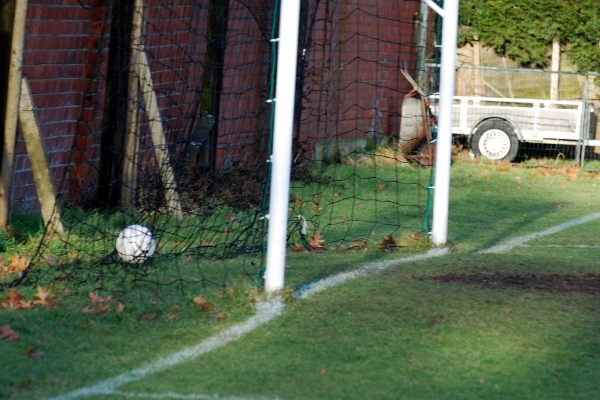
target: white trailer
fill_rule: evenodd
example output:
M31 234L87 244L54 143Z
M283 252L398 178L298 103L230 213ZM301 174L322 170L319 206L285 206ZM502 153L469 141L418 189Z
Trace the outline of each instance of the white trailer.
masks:
M590 122L594 109L592 104L581 101L559 101L531 99L455 96L452 115L452 135L467 135L473 154L483 156L489 159L513 161L517 155L521 143L533 143L590 146L600 146L600 140L596 140L594 129L590 128ZM437 115L437 96L430 96L432 112Z

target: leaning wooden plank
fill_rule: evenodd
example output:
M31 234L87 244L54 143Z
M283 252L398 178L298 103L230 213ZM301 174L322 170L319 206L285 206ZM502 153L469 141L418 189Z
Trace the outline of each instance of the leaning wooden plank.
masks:
M153 87L151 75L147 57L144 51L139 52L140 60L139 71L140 81L140 85L144 100L149 121L149 125L154 146L157 161L165 191L166 200L168 206L177 217L182 218L183 216L182 208L176 185L174 172L171 164L161 118L160 113L158 108L157 97Z
M22 77L21 92L19 112L19 119L23 133L40 204L43 218L47 229L47 233L51 235L55 233L64 233L64 227L61 216L60 210L56 201L56 196L49 167L44 149L40 131L36 116L31 92L27 78Z
M130 56L128 80L128 95L126 127L123 161L123 167L121 179L121 206L126 207L130 207L134 206L137 187L138 159L139 143L139 108L140 104L139 87L139 55L143 50L142 34L143 18L143 0L135 0L132 20L131 37Z
M21 82L22 59L23 51L25 26L27 7L27 0L15 1L14 20L12 30L12 34L8 80L6 99L6 106L4 118L4 140L3 138L0 172L1 177L0 190L0 226L5 226L9 223L13 174L17 128L19 111L19 102Z

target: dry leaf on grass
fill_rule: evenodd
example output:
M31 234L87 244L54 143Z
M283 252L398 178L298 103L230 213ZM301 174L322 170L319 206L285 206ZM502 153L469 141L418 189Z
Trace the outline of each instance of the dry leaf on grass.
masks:
M326 240L322 238L320 231L316 231L314 235L309 237L309 242L308 244L311 249L319 251L320 250L325 250L325 249L322 245L325 241Z
M17 255L18 256L9 257L8 262L4 262L0 267L0 276L5 276L11 274L18 273L26 270L29 264L29 260L25 257Z
M367 240L363 240L359 243L350 243L348 250L359 249L366 249L368 248L368 244Z
M16 288L12 287L9 291L8 295L8 299L0 304L4 308L20 309L22 310L31 309L33 306L33 301L26 301L22 295L17 292Z
M158 316L158 314L156 313L144 313L142 314L141 315L141 319L144 321L150 321L155 320Z
M14 341L18 340L19 336L18 333L11 329L12 328L8 325L3 325L5 326L0 326L0 339L5 339L10 341Z
M380 245L383 251L386 252L391 252L393 248L400 247L400 246L396 240L397 239L394 239L392 235L391 235L384 237Z
M111 307L112 296L101 297L98 293L93 292L89 292L88 296L92 304L91 306L85 307L82 311L86 313L94 313L99 314L107 312Z
M420 233L414 233L416 234L411 234L409 237L414 240L420 240L422 238L422 234Z
M46 354L42 351L34 351L36 350L32 347L28 347L26 351L25 352L26 355L31 358L40 358L44 356Z
M34 296L38 298L32 302L37 305L38 305L47 309L53 308L55 304L55 295L48 289L41 286L37 286L37 292Z
M168 313L166 317L166 319L170 321L170 320L174 320L178 318L178 314L172 313Z

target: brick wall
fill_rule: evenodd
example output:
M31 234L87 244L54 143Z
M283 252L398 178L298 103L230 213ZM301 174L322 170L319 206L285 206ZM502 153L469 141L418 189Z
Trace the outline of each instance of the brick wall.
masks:
M102 107L97 106L104 101L103 71L107 57L108 22L109 10L104 6L85 8L78 2L70 0L30 0L28 7L23 60L23 75L29 79L39 125L55 185L59 192L67 192L71 188L68 181L64 179L67 165L73 162L88 166L87 159L93 159L91 143L76 139L80 136L85 137L87 132L101 130L102 116ZM39 207L23 136L19 133L17 144L13 189L13 200L15 208L25 211ZM76 169L81 180L89 179L90 169ZM74 144L81 151L73 153Z
M391 135L398 130L398 117L402 99L410 88L399 71L405 65L410 70L414 69L415 55L413 18L419 7L419 1L348 0L344 2L309 2L305 23L310 32L306 38L306 57L298 138L313 150L315 140L336 137L372 136L374 132ZM103 122L111 15L110 1L30 0L27 17L23 72L30 80L37 115L57 190L73 201L83 194L93 195L97 179L98 161ZM207 6L199 6L194 0L176 0L166 3L159 0L146 0L145 43L162 119L173 161L178 159L186 139L197 121L206 49ZM234 162L256 161L261 139L268 133L269 107L267 103L270 61L270 46L259 26L264 27L265 20L244 5L231 0L218 137L216 145L217 167L227 166ZM15 207L24 211L38 209L34 184L23 140L19 133L14 180L13 199ZM142 111L141 120L140 172L147 172L153 168L153 150L147 127L147 118Z

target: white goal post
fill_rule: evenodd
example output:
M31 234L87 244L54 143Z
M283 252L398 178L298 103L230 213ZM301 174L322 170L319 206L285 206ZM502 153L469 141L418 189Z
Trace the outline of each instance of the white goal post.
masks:
M268 217L268 229L265 283L265 289L269 294L283 289L287 238L287 231L294 107L298 34L300 7L300 0L285 0L281 4L277 67L275 106L273 149L270 161L272 174ZM422 0L443 17L441 69L440 94L436 154L436 167L433 213L432 240L435 246L445 245L447 238L447 234L452 135L451 129L455 66L459 0L445 0L443 10L431 0Z
M458 23L459 0L445 0L443 11L431 0L423 0L443 18L441 63L440 76L440 91L436 150L432 231L431 240L435 246L446 245L447 239L450 180L452 133L452 113L455 78L455 69Z

